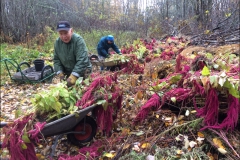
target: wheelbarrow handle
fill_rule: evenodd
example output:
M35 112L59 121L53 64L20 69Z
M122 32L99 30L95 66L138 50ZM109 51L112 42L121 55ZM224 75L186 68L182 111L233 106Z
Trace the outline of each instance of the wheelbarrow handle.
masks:
M8 124L7 122L0 122L0 128L2 128Z

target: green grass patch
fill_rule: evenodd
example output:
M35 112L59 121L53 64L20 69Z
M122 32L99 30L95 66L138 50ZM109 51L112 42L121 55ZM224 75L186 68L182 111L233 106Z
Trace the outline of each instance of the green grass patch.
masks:
M50 27L46 27L43 33L36 36L26 43L16 44L11 44L3 43L0 45L1 49L1 60L5 58L13 59L19 64L22 62L28 62L32 67L34 59L48 59L44 62L49 65L52 65L52 61L54 50L54 46L55 40L59 37L58 32L54 31ZM120 49L123 46L128 43L131 43L140 36L136 32L132 32L116 31L118 32L96 30L88 31L88 32L77 29L74 32L82 36L84 39L90 53L97 54L96 48L99 41L101 37L111 34L115 37L115 42ZM5 84L10 79L7 68L3 62L1 62L1 85ZM10 65L10 72L16 72L16 68Z

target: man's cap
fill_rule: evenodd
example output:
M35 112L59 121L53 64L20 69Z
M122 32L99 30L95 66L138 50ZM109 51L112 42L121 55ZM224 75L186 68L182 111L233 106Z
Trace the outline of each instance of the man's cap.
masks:
M112 35L108 35L107 38L107 40L113 42L114 41L114 37Z
M68 21L59 21L57 25L57 31L66 30L64 31L69 31L69 30L71 27Z

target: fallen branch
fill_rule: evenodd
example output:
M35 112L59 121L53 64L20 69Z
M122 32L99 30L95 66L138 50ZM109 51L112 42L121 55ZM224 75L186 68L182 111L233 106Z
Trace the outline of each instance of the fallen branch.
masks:
M194 123L198 123L198 124L202 122L203 118L199 118L197 119L196 119L192 121L187 122L180 125L175 125L174 126L175 122L172 127L162 132L153 138L153 143L150 145L153 146L149 149L151 150L155 143L163 136L169 132L175 129L181 128L183 127L187 127L185 126L189 127L189 125Z

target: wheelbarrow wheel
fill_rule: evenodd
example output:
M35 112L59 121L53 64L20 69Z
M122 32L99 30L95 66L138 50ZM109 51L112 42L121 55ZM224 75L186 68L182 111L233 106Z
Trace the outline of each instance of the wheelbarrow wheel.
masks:
M44 82L46 82L51 83L53 78L53 76L52 76L54 72L53 69L53 67L49 65L48 65L44 66L44 67L41 72L41 79L44 79L45 78ZM45 76L44 73L46 71L49 70L47 74Z
M82 133L71 133L67 135L68 140L73 144L79 146L83 146L84 144L85 143L90 142L96 134L97 129L97 125L95 120L91 117L90 116L86 116L85 118L85 122L84 123L84 119L79 122L74 128L72 131L77 132L84 132ZM85 126L85 132L84 129L84 124Z

